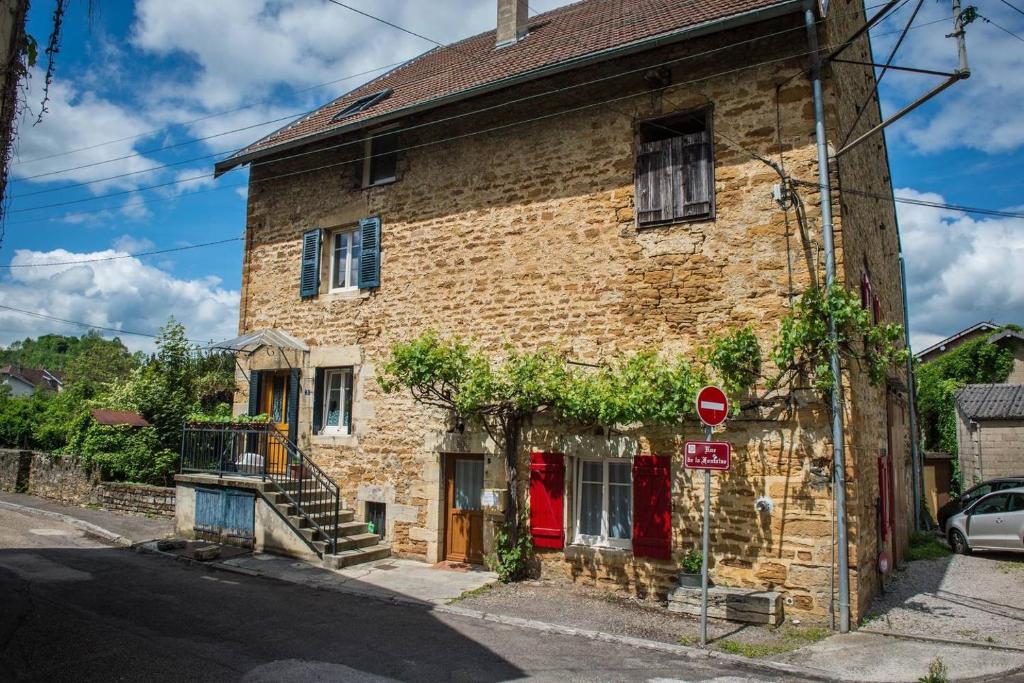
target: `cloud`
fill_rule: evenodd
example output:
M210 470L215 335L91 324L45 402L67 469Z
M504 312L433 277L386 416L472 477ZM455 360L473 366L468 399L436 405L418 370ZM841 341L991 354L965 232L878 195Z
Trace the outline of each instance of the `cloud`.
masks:
M218 278L181 279L162 269L148 265L136 258L60 266L11 269L8 278L0 282L0 303L12 307L98 326L148 333L156 332L172 315L184 324L190 338L200 340L221 339L233 336L237 328L239 291L224 288ZM127 255L129 248L137 249L149 242L124 236L115 241L115 248L86 253L76 253L61 249L44 252L22 249L15 252L11 265L56 263ZM86 328L27 316L0 308L0 343L5 345L16 339L48 333L79 334ZM124 334L121 338L130 349L152 350L152 339Z
M1019 114L1019 105L1024 86L1024 50L1016 38L979 19L967 27L967 42L971 77L957 83L903 121L892 126L890 142L902 141L920 154L967 148L990 153L1012 152L1024 145L1024 119ZM956 42L947 37L951 24L942 22L929 26L921 25L949 16L949 6L941 3L925 3L915 23L919 28L911 31L896 57L894 64L952 72L958 67ZM941 78L894 72L889 72L882 83L883 111L890 114L940 82ZM910 6L882 26L872 41L877 58L886 56L899 35L891 33L902 26L910 12ZM982 9L995 21L1011 30L1024 31L1024 19L996 3Z
M959 212L898 203L899 219L906 258L912 347L918 350L976 322L988 320L998 323L1024 323L1024 283L1017 275L1024 260L1024 219L1008 218L975 219ZM897 196L939 202L945 201L941 195L902 188L895 191Z
M115 239L112 243L113 248L118 252L131 253L153 250L156 245L151 240L144 238L136 238L130 235L126 234Z

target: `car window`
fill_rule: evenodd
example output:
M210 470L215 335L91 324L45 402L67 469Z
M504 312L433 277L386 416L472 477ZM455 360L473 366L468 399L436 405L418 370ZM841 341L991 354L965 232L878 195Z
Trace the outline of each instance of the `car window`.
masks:
M1005 481L998 483L995 490L1002 490L1016 488L1022 486L1021 482L1017 481Z
M1010 493L1009 496L1009 502L1007 508L1007 512L1017 512L1024 511L1024 494L1020 493Z
M963 496L969 500L975 500L991 492L992 492L992 484L983 484L967 491Z
M979 502L972 511L972 515L980 515L998 513L1006 511L1008 499L1008 495L1005 494L1001 495L993 495Z

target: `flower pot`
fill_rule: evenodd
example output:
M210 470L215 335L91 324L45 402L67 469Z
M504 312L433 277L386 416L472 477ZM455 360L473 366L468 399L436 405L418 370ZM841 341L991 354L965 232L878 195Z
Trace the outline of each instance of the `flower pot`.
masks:
M679 587L701 587L702 582L700 573L690 573L683 571L679 571L677 579ZM711 585L710 577L709 579L709 585Z

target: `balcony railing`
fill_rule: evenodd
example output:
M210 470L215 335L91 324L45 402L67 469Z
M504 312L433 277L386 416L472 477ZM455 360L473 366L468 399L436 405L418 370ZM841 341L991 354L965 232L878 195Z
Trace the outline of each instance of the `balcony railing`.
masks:
M337 545L340 499L340 489L313 461L278 431L274 425L263 423L239 423L223 424L193 423L184 425L182 437L181 472L254 477L271 484L275 491L282 494L295 511L314 531L314 540L324 541L330 552L334 552Z

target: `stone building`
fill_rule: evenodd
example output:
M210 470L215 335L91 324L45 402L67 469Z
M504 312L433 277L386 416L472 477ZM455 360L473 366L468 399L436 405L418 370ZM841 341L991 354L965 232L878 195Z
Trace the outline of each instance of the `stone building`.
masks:
M394 343L430 330L473 338L483 347L560 345L577 361L597 363L617 352L653 348L667 354L688 353L718 333L751 324L766 350L794 299L821 277L820 200L815 188L801 186L806 222L772 198L780 176L766 158L800 181L818 182L804 3L787 0L715 0L699 3L587 0L530 18L523 0L499 0L497 29L427 52L268 136L217 165L218 172L251 165L239 328L241 335L276 335L288 343L245 347L235 412L268 413L292 442L339 486L344 506L375 529L396 556L480 562L487 556L505 482L500 448L479 431L453 429L450 420L402 395L385 395L374 378ZM679 556L699 542L702 478L681 465L681 443L700 434L696 423L681 430L635 428L607 437L539 420L524 435L519 473L543 570L661 595L670 587ZM779 590L790 610L823 617L836 607L830 435L827 407L810 391L795 391L783 403L744 411L717 436L734 443L734 468L713 480L712 574L720 584ZM910 479L904 380L877 387L854 365L844 375L850 572L855 619L879 585L877 554L885 547L899 562L906 542ZM886 322L903 322L895 217L884 138L879 135L839 158L832 169L834 186L859 192L834 192L838 277ZM880 121L876 100L857 116L874 83L871 68L837 62L826 71L827 133L835 143ZM835 45L865 22L863 3L831 2L826 17L815 7L820 44ZM859 37L845 55L851 61L871 62L867 37ZM763 494L775 501L772 514L755 513L754 500Z

